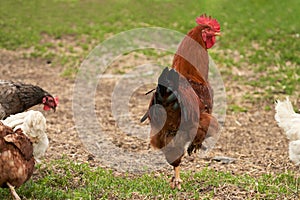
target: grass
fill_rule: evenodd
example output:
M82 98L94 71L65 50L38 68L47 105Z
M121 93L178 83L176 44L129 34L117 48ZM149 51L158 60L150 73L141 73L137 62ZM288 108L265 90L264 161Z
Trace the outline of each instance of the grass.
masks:
M210 199L216 197L220 197L232 189L237 193L242 194L243 198L253 199L256 198L272 199L295 198L299 197L300 178L295 178L292 172L273 175L266 174L256 178L246 175L236 175L226 172L219 172L212 169L205 168L201 171L194 173L188 171L182 174L182 178L184 181L184 185L181 191L175 190L171 190L167 181L170 178L163 175L156 175L152 173L141 175L133 175L116 176L110 171L105 170L101 168L92 168L87 164L77 164L72 161L65 159L61 159L50 163L38 166L38 171L39 177L29 181L17 190L18 194L24 199L134 199L141 198L151 199L155 197L161 199L180 199L184 198L197 199ZM9 198L9 194L8 190L0 190L0 196L5 199Z
M66 70L62 74L68 78L77 73L77 68L90 50L110 36L130 29L144 27L161 27L179 31L185 33L195 25L194 18L204 12L212 15L220 21L223 37L219 38L216 46L210 52L213 58L218 65L225 79L236 75L231 73L233 68L246 69L254 73L246 75L243 81L239 79L239 83L251 86L254 90L258 88L262 89L257 96L262 97L272 102L274 95L279 94L292 95L295 91L299 91L300 72L299 43L299 27L297 22L300 17L300 2L296 0L281 1L275 2L270 0L256 1L242 0L238 2L227 0L222 1L218 0L197 2L193 1L186 2L162 0L151 1L125 0L118 1L114 0L108 3L104 0L99 1L91 0L86 1L66 0L59 0L43 1L2 1L0 9L0 48L13 50L32 48L28 56L35 57L43 57L50 60L54 60L54 64L64 65ZM148 56L162 55L152 51L142 50ZM239 53L239 59L234 60L235 52Z

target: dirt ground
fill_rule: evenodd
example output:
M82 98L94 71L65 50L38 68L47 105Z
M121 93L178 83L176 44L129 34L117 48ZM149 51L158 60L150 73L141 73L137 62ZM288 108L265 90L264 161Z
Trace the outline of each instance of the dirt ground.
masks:
M274 105L269 105L272 107L271 111L265 111L261 105L253 105L249 112L234 114L227 114L224 126L219 139L216 145L209 153L202 156L195 154L190 157L184 157L182 165L183 169L188 169L194 171L198 171L205 166L221 171L227 171L236 174L248 174L252 176L258 176L263 173L274 174L290 170L300 174L300 169L288 160L288 141L282 130L278 127L274 119ZM73 106L73 100L74 80L70 78L66 78L61 76L63 68L52 64L47 64L46 60L40 59L24 59L21 52L13 52L4 50L0 50L0 79L20 81L39 85L53 95L59 96L59 105L56 112L44 112L40 105L33 108L33 109L42 111L47 118L48 131L48 135L50 142L50 146L46 154L45 162L61 158L65 156L78 162L87 162L94 166L99 166L110 168L103 159L97 157L87 150L80 139L74 122L72 106ZM113 91L115 81L114 78L108 78L106 82L102 82L101 89L97 90L96 101L96 111L100 125L108 133L107 138L111 143L111 149L121 148L123 152L140 153L154 151L150 148L148 138L144 139L121 131L116 124L116 120L111 113L111 93L106 91ZM147 108L149 97L143 94L154 85L149 85L138 89L133 95L129 104L132 120L138 121ZM227 92L233 94L238 90L248 90L242 86L237 87L229 81L225 81ZM236 159L235 162L228 164L223 164L212 159L216 156L226 156ZM167 165L161 165L164 166L158 169L163 172L171 173L171 167ZM100 153L114 157L118 156L108 149ZM116 62L114 67L119 68L125 64L121 62ZM144 60L140 60L133 64L143 63ZM147 122L141 126L148 127ZM117 172L118 167L113 167ZM136 160L137 163L144 161ZM112 73L108 71L107 74Z

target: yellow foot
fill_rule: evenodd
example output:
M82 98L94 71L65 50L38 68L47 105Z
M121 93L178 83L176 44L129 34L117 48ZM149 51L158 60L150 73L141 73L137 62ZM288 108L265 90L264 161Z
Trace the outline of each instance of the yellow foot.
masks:
M181 184L182 180L181 179L177 179L174 177L173 176L170 182L170 186L173 190L174 189L176 188L180 190L181 188Z
M11 185L11 184L7 182L8 183L6 183L9 188L11 193L14 200L21 200L21 199L16 192L14 188L15 187Z

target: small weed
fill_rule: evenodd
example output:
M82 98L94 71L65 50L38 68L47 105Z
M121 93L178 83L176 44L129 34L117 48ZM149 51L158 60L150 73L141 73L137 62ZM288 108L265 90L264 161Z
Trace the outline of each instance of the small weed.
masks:
M229 105L228 109L230 110L228 111L237 112L247 112L248 111L247 108L241 107L238 105L230 104L232 105Z

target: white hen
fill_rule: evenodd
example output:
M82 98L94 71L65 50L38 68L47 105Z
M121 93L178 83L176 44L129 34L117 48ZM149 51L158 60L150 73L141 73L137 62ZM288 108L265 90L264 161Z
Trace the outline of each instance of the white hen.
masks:
M49 141L46 132L46 120L42 113L38 111L29 110L31 111L24 112L9 116L9 117L2 121L4 124L14 129L14 131L18 129L22 129L23 133L27 135L30 139L33 144L33 155L36 161L39 162L39 160L45 153L48 147L49 143Z
M295 112L291 103L288 97L285 99L287 100L282 102L278 100L275 107L276 114L275 115L275 119L277 122L279 127L283 128L286 134L288 139L290 140L289 147L289 158L298 165L300 164L300 114L295 113Z

